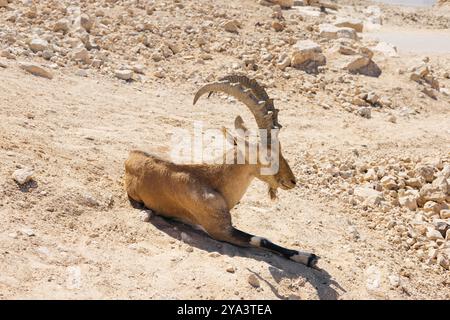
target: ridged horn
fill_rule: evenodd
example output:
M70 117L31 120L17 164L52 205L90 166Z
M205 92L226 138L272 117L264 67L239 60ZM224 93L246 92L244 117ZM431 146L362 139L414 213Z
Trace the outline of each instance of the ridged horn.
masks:
M273 112L272 116L273 124L272 128L276 128L280 129L282 127L278 121L278 111L280 110L274 108L273 100L268 95L266 91L255 79L251 79L246 76L242 75L229 75L219 79L219 81L228 81L231 83L238 83L242 86L251 90L254 95L259 101L260 104L263 109L263 113L267 114L267 113L271 111ZM266 102L263 105L262 101Z

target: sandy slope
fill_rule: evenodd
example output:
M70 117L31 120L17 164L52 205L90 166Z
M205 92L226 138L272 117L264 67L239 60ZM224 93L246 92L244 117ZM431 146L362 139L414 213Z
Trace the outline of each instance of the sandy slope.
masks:
M398 250L385 239L383 230L369 229L366 217L356 210L345 209L338 198L322 196L314 186L281 193L278 203L271 203L261 182L254 182L242 202L233 212L235 224L243 229L269 238L284 245L312 251L321 256L320 272L266 253L239 248L215 241L185 226L154 217L149 224L140 221L140 211L130 207L122 188L123 162L131 148L162 151L169 138L168 133L173 126L190 128L194 119L204 119L213 126L232 121L234 114L243 109L218 98L212 98L195 107L191 104L193 87L170 88L160 85L124 84L104 78L88 79L62 74L51 81L26 74L14 66L0 70L0 149L0 190L3 195L0 199L0 296L4 298L287 298L314 299L397 298L449 298L446 275L429 269L404 251ZM372 157L400 152L417 155L445 154L449 147L448 110L426 110L426 115L403 118L396 124L388 123L381 114L369 120L338 110L324 110L297 96L280 103L280 120L285 126L281 137L286 155L297 173L305 157L305 150L313 154L350 154L352 149L369 150ZM9 177L20 164L35 168L35 183L22 191ZM372 265L379 269L381 286L374 293L367 289L367 268ZM402 278L403 288L389 289L388 275L403 272L411 275ZM256 274L262 284L259 289L252 288L246 279L250 273ZM359 229L359 241L350 238L347 230L350 224ZM32 228L34 236L25 235L24 228ZM187 243L180 240L182 231L188 235ZM234 266L236 270L233 274L226 271L227 266ZM75 278L78 269L81 276L79 284Z

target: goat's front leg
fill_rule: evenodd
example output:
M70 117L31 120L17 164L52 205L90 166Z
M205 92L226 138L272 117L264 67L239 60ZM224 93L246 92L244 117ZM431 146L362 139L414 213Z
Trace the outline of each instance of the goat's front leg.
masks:
M315 254L289 249L280 246L273 243L267 239L249 234L233 227L231 223L231 216L229 212L224 210L225 211L217 212L217 211L210 215L210 218L206 224L202 225L206 232L214 239L227 242L236 245L244 247L255 247L260 248L274 252L294 261L305 265L309 267L315 267L319 259Z
M207 192L198 192L203 195L202 201L197 201L195 211L192 215L196 217L196 222L214 239L226 242L243 247L257 247L277 253L289 259L303 264L313 268L316 265L319 258L314 254L285 248L275 244L264 238L255 236L239 230L233 227L231 219L231 215L224 199L220 194L211 190L207 190Z
M305 265L309 267L315 267L319 259L315 254L311 253L303 252L282 247L268 240L268 239L252 235L235 228L231 225L225 228L211 236L216 239L224 241L237 245L247 247L255 247L260 248L274 252L283 256L286 258Z

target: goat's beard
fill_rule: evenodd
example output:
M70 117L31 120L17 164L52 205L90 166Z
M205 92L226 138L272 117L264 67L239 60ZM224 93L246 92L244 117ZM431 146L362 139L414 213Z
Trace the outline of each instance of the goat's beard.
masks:
M270 199L273 201L277 199L277 189L275 188L269 187L268 192Z

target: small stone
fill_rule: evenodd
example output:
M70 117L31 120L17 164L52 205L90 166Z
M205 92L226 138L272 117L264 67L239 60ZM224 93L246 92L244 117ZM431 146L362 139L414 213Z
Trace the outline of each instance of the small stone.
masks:
M442 255L438 255L437 260L437 264L444 268L445 269L449 270L450 264L450 259L447 258Z
M36 76L45 77L43 78L51 79L53 78L53 74L37 64L28 62L21 62L20 64L19 62L19 67L28 72Z
M398 201L399 201L400 206L408 208L408 209L413 211L417 209L417 203L416 199L412 196L406 196L402 197L399 197Z
M392 190L399 188L396 182L394 177L390 176L384 176L380 181L382 185L385 189Z
M24 234L30 237L33 236L35 236L35 232L30 228L22 228L20 231Z
M353 240L358 240L360 237L360 235L358 231L355 226L349 226L347 229L347 231Z
M427 165L417 165L414 170L415 172L416 177L422 177L426 180L425 181L430 183L431 182L434 180L434 167L431 165L425 164Z
M84 13L83 13L76 19L75 23L79 23L83 29L84 28L87 32L90 32L94 24L94 20L88 15Z
M37 52L46 50L48 47L48 42L45 40L39 38L35 38L33 39L32 39L29 45L30 48L33 52Z
M416 178L409 178L411 179L407 179L405 182L406 185L413 188L420 188L423 184L420 179Z
M186 243L188 243L192 241L192 239L189 235L184 232L181 232L180 236L182 241Z
M273 29L277 32L280 32L284 30L285 26L281 23L277 21L273 21L271 25Z
M444 209L440 211L440 218L443 219L449 219L450 217L450 209Z
M357 114L362 117L365 118L370 119L371 117L371 107L361 107L357 110Z
M78 70L74 73L78 76L83 77L87 77L88 75L87 71L83 69L80 69Z
M84 204L88 206L93 207L99 206L99 203L95 197L91 194L86 192L87 193L82 194L81 198L83 203Z
M354 194L359 201L372 205L378 205L380 204L383 199L384 201L383 195L381 192L369 187L355 187L354 190Z
M133 75L133 71L131 70L116 70L115 72L115 76L120 79L122 80L126 80L126 81L131 79Z
M441 204L439 204L433 201L427 201L423 206L423 211L428 212L432 212L436 214L439 214L442 208Z
M427 238L431 240L435 240L444 239L441 233L433 228L427 228L427 232L426 234Z
M387 121L388 121L395 124L397 122L397 118L393 115L392 114L387 117Z
M89 64L91 63L91 59L90 59L88 50L86 48L82 47L81 48L77 48L72 51L72 56L75 61L81 61L82 63Z
M436 92L434 89L426 87L424 87L421 89L421 93L422 92L431 98L435 100L437 99Z
M287 54L282 54L278 60L277 66L280 70L284 70L288 67L289 67L291 63L291 59L290 58Z
M141 214L141 221L145 222L149 222L151 219L153 215L153 212L150 210L143 210Z
M211 257L215 258L220 256L221 255L217 252L212 252L207 255L210 257Z
M229 265L228 267L227 265L226 271L230 273L235 273L235 268L233 266Z
M238 26L236 22L236 21L231 20L226 22L222 25L224 29L228 32L234 33L238 33Z
M144 74L145 66L140 64L137 64L133 66L133 71L139 74Z
M31 168L23 168L17 170L12 174L12 178L20 185L22 185L28 182L32 179L34 172Z
M250 285L256 288L260 287L260 283L258 278L253 274L251 274L249 275L247 280Z
M54 32L62 31L63 33L67 33L70 29L70 23L68 19L67 19L64 18L59 20L54 24L53 29Z
M393 287L398 287L400 284L400 277L396 275L391 275L388 277L390 285Z

